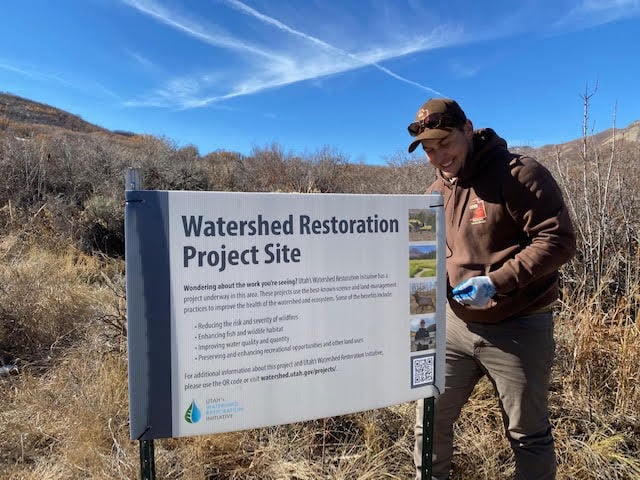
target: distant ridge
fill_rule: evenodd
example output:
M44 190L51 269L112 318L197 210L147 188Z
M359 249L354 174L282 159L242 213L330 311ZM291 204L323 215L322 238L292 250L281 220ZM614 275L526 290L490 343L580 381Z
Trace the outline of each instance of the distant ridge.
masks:
M625 128L611 128L588 136L587 140L590 147L611 148L614 138L618 147L633 145L640 147L640 120L636 120L631 123ZM578 157L582 149L583 141L582 137L560 144L550 144L539 147L519 146L512 146L511 149L515 152L535 156L542 159L554 157L558 151L563 157Z
M37 124L58 127L77 132L91 133L94 132L105 132L108 130L87 122L78 116L69 113L63 110L7 93L0 93L0 116L11 122L27 124Z

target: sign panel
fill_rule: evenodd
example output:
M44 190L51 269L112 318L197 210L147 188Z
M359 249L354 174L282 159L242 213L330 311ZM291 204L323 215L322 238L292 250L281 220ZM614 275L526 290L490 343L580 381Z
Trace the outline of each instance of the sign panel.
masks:
M128 280L130 368L132 438L174 437L231 431L332 416L381 407L435 395L444 385L444 283L443 230L440 226L440 195L399 195L258 194L215 192L157 192L127 191L127 258Z

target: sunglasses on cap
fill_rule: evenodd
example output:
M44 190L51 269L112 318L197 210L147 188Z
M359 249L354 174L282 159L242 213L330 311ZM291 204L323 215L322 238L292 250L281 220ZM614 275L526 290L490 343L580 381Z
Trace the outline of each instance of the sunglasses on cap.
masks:
M457 127L461 125L461 121L458 119L444 113L433 113L428 115L419 121L413 122L407 127L410 135L414 137L419 135L426 129L449 129Z

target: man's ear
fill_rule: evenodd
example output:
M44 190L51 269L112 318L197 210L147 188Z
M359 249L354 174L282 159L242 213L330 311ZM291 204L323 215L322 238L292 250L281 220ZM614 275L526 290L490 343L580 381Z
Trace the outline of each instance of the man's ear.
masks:
M471 121L472 120L467 120L463 128L463 131L465 135L470 140L473 136L473 125Z

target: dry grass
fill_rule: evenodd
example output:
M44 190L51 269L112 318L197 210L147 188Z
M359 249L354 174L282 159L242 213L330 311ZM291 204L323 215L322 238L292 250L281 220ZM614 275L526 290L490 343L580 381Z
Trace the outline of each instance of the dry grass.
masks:
M127 441L128 425L126 362L122 352L110 351L92 333L87 333L77 346L70 348L53 363L44 374L32 372L27 368L18 378L3 379L2 391L7 400L0 414L0 458L5 468L2 478L41 479L97 478L134 478L136 452L134 446Z
M559 346L557 372L554 381L552 399L553 415L556 420L556 435L559 440L559 459L564 478L640 480L640 368L640 327L637 316L638 284L628 297L619 299L615 308L602 312L597 309L597 297L584 304L567 305L556 329Z
M34 250L10 259L0 269L0 306L3 318L1 339L3 350L13 356L25 356L39 351L44 354L44 348L51 347L72 333L77 319L86 317L88 313L88 295L86 289L68 282L68 277L74 275L73 268L67 258L59 257L54 253Z

